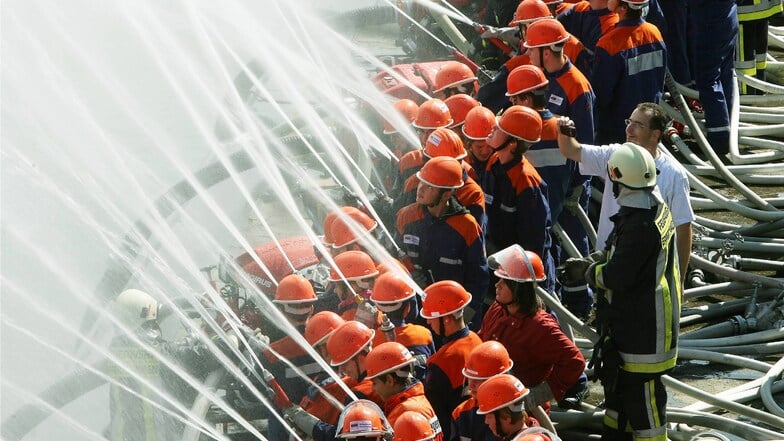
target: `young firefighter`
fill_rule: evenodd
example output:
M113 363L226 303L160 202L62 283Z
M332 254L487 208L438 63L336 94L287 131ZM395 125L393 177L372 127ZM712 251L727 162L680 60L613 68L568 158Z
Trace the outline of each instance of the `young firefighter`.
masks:
M331 333L327 341L327 350L330 360L330 365L336 368L341 377L348 377L345 382L356 396L361 399L368 399L379 406L383 404L383 399L373 391L372 382L366 378L366 358L371 348L375 332L357 321L347 321ZM284 417L307 436L312 436L314 440L319 441L333 440L338 429L342 427L339 421L337 426L320 420L304 410L298 404L284 410Z
M509 372L514 364L502 343L490 340L482 343L474 348L469 354L462 372L466 380L470 397L454 409L452 413L451 440L496 441L496 437L484 421L484 416L477 414L478 406L476 399L477 390L480 385L493 376Z
M399 417L406 411L416 411L427 418L436 432L436 440L441 441L443 437L439 422L431 404L425 396L423 384L413 376L413 365L417 362L409 350L397 342L386 342L374 348L368 355L366 361L368 377L372 382L373 389L384 401L384 412L390 424L394 425Z
M484 416L486 424L497 438L503 441L510 440L523 430L528 428L527 423L528 416L525 407L524 399L529 394L529 390L525 387L521 381L512 375L506 374L500 374L489 379L480 385L477 391L477 400L479 407L476 414Z
M503 113L487 141L497 154L489 165L482 184L486 199L488 219L488 250L493 252L516 243L541 255L548 278L545 288L552 293L556 293L555 284L554 262L550 253L552 227L549 204L546 197L548 188L536 170L524 156L529 147L540 140L542 125L542 120L538 113L532 109L521 106L512 106Z
M462 369L472 349L482 343L480 338L466 326L463 316L465 308L471 303L471 294L456 281L439 281L426 288L421 314L435 334L443 337L442 345L438 350L426 363L427 371L424 384L426 395L434 407L446 439L451 439L451 413L462 400L464 393Z
M427 286L436 281L454 280L460 283L471 293L475 300L471 306L474 313L481 314L481 301L487 289L489 282L482 231L475 218L454 198L455 190L463 186L463 168L455 158L443 156L430 159L417 174L419 181L416 203L406 206L398 212L397 224L398 236L403 248L416 267L411 276L421 286ZM477 327L482 317L478 316L474 322Z

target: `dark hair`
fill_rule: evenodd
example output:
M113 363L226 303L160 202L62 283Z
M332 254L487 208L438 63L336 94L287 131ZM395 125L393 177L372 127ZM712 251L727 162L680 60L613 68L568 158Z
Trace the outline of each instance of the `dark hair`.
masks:
M652 130L660 130L663 136L665 130L670 126L672 120L657 103L644 102L637 105L635 109L645 112L649 117L649 128Z
M534 315L543 307L541 301L537 295L535 290L536 284L535 282L519 282L511 280L505 280L512 293L513 302L520 306L519 311L525 315Z

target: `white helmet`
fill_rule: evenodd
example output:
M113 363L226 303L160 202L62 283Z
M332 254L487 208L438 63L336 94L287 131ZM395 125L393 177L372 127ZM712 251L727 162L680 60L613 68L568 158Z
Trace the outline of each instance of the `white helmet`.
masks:
M118 317L125 322L128 327L135 328L150 320L156 320L158 316L159 304L154 298L145 292L135 289L129 289L122 292L117 298L115 304L115 312Z
M609 177L612 181L617 182L633 189L639 189L652 188L656 183L656 178L657 172L654 160L650 152L638 145L630 142L626 142L613 152L610 157L607 164Z

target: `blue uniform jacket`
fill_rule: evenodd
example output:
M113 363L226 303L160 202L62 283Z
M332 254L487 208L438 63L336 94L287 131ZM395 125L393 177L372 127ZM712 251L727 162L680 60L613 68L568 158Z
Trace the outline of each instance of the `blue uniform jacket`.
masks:
M453 280L461 284L472 296L471 307L479 311L489 284L489 268L486 260L484 238L480 227L474 217L452 196L444 214L437 218L431 215L425 207L418 204L408 205L399 211L397 219L398 240L417 269L422 270L428 277L430 283L442 280Z
M576 139L581 143L593 144L595 127L594 116L594 108L596 97L590 82L572 63L567 61L566 65L558 71L552 73L544 72L549 81L548 92L548 108L554 115L567 116L574 121L577 134Z
M541 257L547 279L542 285L552 293L555 287L554 263L550 253L551 243L551 216L547 197L547 186L531 163L524 158L520 161L513 160L501 165L496 156L489 162L482 186L486 194L488 221L487 241L492 243L495 251L517 243L527 250L533 251Z
M666 66L667 53L665 44L659 31L655 26L642 20L625 20L618 23L614 29L603 36L597 44L595 61L591 80L596 96L596 113L597 143L621 142L625 141L625 120L640 102L658 102L662 96Z

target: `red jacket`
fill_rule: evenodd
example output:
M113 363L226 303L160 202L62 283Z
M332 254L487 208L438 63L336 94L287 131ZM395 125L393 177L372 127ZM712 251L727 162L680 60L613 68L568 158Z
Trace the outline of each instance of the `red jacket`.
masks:
M561 399L567 389L574 385L585 368L585 360L577 347L563 332L553 316L542 309L532 316L526 316L521 313L511 314L500 303L495 302L485 315L479 335L484 341L493 340L501 342L507 349L511 358L514 362L513 372L529 389L547 380L556 400Z

